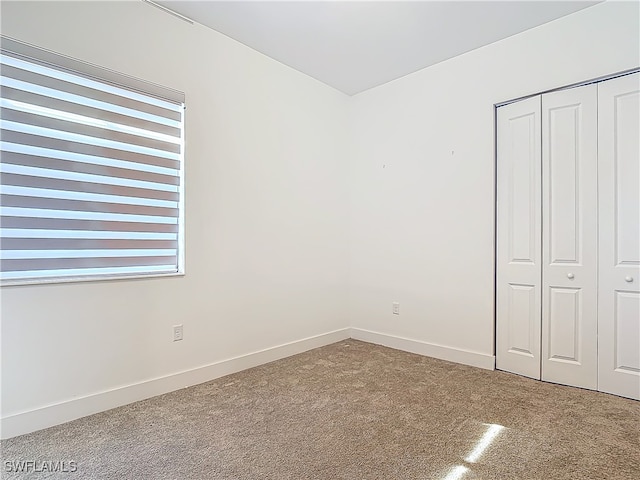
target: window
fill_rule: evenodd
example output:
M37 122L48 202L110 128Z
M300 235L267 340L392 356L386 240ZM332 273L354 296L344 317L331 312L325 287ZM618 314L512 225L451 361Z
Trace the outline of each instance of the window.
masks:
M182 219L183 187L182 180L184 95L180 93L30 46L2 37L0 96L1 205L0 210L0 277L5 284L170 274L181 273L183 264Z

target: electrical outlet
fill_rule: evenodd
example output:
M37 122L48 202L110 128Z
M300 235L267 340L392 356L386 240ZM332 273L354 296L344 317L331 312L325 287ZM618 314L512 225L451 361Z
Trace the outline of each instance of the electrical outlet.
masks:
M392 313L395 315L400 315L400 306L399 302L393 302L392 305Z
M181 324L179 325L174 325L173 328L173 341L179 341L183 340L183 325Z

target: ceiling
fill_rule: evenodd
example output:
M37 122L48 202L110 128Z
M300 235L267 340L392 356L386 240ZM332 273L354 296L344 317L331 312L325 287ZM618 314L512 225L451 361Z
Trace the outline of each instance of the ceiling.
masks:
M594 5L600 1L299 1L155 1L160 4L199 23L207 26L349 95L353 95L450 58Z

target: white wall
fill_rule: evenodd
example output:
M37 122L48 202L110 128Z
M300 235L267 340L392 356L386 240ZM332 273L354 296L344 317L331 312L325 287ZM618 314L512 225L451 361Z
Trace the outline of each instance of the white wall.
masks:
M347 239L346 110L349 97L207 28L184 22L142 2L2 2L2 34L42 47L185 92L187 105L186 174L186 276L176 278L12 287L2 288L2 399L3 437L56 423L165 391L348 336L348 330L221 366L214 363L347 327ZM172 324L184 323L184 341L172 343ZM210 365L215 365L170 379L162 377Z
M353 102L351 257L350 315L354 336L489 368L493 366L494 316L494 104L538 92L633 68L640 64L638 2L601 4L447 61L355 96ZM392 301L401 302L401 316L391 315Z

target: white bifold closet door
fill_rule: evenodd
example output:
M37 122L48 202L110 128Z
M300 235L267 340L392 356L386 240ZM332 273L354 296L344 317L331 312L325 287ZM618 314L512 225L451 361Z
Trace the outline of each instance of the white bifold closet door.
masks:
M541 287L542 260L541 237L541 100L539 96L500 107L498 111L497 166L497 277L496 308L497 312L496 363L497 368L530 377L540 379Z
M500 107L497 113L497 129L496 368L530 377L640 399L640 73L635 73L605 81L541 95Z
M539 379L594 389L597 385L597 85L589 85L534 97L501 107L498 112L497 221L497 323L496 368Z
M597 85L593 84L542 95L542 347L542 380L591 389L597 388L597 147Z
M598 140L599 184L599 266L598 329L599 343L598 360L599 390L640 400L640 144L639 140L640 124L640 74L637 73L599 83L599 117Z

